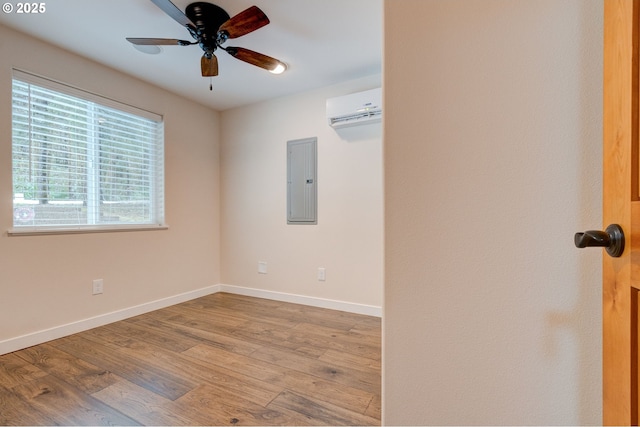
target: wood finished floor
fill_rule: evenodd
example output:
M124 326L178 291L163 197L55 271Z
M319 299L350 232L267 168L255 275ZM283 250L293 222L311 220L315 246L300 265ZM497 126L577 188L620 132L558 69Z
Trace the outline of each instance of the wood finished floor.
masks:
M4 425L380 425L381 403L381 322L378 318L223 293L219 293L5 355L0 357L0 423Z

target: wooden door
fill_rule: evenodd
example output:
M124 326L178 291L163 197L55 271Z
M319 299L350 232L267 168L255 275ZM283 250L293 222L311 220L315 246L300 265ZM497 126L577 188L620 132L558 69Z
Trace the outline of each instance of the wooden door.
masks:
M603 254L603 424L608 425L637 425L639 420L638 367L639 363L638 338L639 331L638 322L640 278L640 185L638 137L638 89L639 85L638 64L639 51L638 36L640 0L604 0L604 86L603 125L604 129L603 146L603 221L606 227L610 224L620 224L624 232L626 243L623 254L616 258Z

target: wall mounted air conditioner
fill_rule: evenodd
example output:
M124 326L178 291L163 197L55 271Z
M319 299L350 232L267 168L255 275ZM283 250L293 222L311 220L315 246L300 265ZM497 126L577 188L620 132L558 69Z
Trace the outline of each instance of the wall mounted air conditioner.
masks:
M329 125L335 129L347 127L381 122L382 116L382 95L381 88L374 89L333 98L327 99L326 104L326 112Z

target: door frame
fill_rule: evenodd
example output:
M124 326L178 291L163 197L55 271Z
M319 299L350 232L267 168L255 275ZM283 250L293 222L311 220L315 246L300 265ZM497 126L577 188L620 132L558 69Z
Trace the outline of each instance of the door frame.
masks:
M638 24L640 0L604 0L603 168L603 227L613 224L621 225L626 235L627 247L621 257L615 258L603 254L603 350L603 425L638 425L638 291L640 287L640 240L636 234L640 232L640 176L638 172L638 52Z

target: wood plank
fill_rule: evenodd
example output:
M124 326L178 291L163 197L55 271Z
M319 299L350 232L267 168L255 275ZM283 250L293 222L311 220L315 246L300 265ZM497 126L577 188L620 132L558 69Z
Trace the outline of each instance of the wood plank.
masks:
M286 368L274 364L244 356L237 355L215 348L202 345L188 350L182 354L220 367L229 371L243 374L267 383L313 396L338 406L354 411L364 413L374 395L380 393L379 388L372 391L368 391L327 380L290 366Z
M343 331L321 325L311 324L305 321L295 326L292 332L295 332L305 334L311 334L336 341L351 345L358 345L367 344L373 346L380 346L380 337L372 335L356 333L351 330Z
M374 392L366 391L359 389L342 385L332 381L323 380L305 372L289 370L281 380L283 388L292 391L303 396L308 396L354 412L364 414L370 406L376 395L381 393L381 389Z
M104 325L84 332L80 335L85 339L93 341L115 350L121 347L129 345L135 342L136 340L130 337L125 336L107 328ZM52 342L52 345L56 346L57 340ZM64 338L60 340L64 343Z
M304 415L315 425L379 425L379 421L370 417L348 411L325 402L319 402L314 399L302 396L289 391L283 391L270 405L270 407L279 408L285 408Z
M78 390L53 376L49 375L15 387L12 390L29 404L52 419L57 425L140 425L140 423L105 404Z
M349 331L364 335L372 335L380 338L381 323L381 319L377 318L373 318L370 322L362 323L358 323Z
M380 394L375 395L367 409L364 414L375 419L379 420L381 419L382 405L382 398Z
M92 364L115 374L171 400L174 400L191 390L195 385L172 373L165 372L141 362L122 355L116 350L79 336L71 336L56 342L56 347L68 353L85 360Z
M376 337L372 335L364 335L349 331L338 331L333 329L302 323L290 331L288 340L297 345L305 345L324 348L367 358L381 360L381 355L379 349L381 346L380 336Z
M27 362L19 357L15 354L8 354L6 355L0 356L0 384L7 388L11 388L15 386L47 375L47 373Z
M334 310L327 310L323 308L310 306L299 304L286 304L278 308L279 311L286 311L293 314L309 323L327 326L337 329L347 330L350 326L357 325L364 327L368 326L377 327L381 325L381 318L366 315Z
M140 319L151 319L178 322L182 321L186 325L194 327L201 327L206 330L216 331L218 327L223 330L227 330L239 327L246 322L246 318L231 315L212 309L201 309L186 303L166 308L147 315L134 318L130 321L136 321ZM186 322L194 322L193 324Z
M279 366L246 356L239 355L214 347L202 344L190 349L182 353L183 355L212 364L240 373L244 374L259 380L274 383L278 378L285 377L286 369Z
M215 298L217 303L223 302L226 306L229 309L252 314L251 318L256 319L262 316L269 318L282 320L293 320L298 323L302 319L309 323L331 327L335 329L348 330L360 324L364 327L368 325L374 328L380 328L381 322L379 318L358 314L326 309L299 304L287 303L265 299L257 298L248 299L240 295L236 295L224 293L219 293L205 297L211 300ZM252 316L256 313L256 317Z
M234 319L270 324L281 329L285 329L294 327L299 323L300 319L285 312L285 313L267 307L263 307L255 304L242 304L238 303L232 307L224 307L215 309L213 312L222 317L229 319Z
M336 382L346 386L376 393L380 390L381 384L380 375L370 371L369 372L358 369L341 366L323 361L310 358L273 348L264 347L250 355L251 358L265 361L284 368L295 366L295 369L326 380Z
M190 425L199 423L197 417L189 416L191 412L193 412L192 408L177 404L170 400L126 380L122 379L110 386L93 394L92 397L124 413L128 414L135 419L145 425Z
M15 425L55 425L55 420L28 404L28 402L12 391L0 386L0 425L4 425L8 426Z
M381 368L381 360L377 358L373 359L348 353L337 351L332 349L326 351L323 355L319 357L319 360L345 367L362 369L366 371L371 370L374 374L380 372Z
M295 352L309 357L315 358L319 358L326 354L328 350L325 348L317 347L302 345L295 348Z
M28 348L15 353L19 357L42 370L42 371L61 379L73 386L86 393L90 394L109 386L118 380L107 370L99 368L83 360L62 351L48 344Z
M197 386L207 384L220 388L220 394L231 394L248 399L258 404L265 406L282 390L278 387L274 387L270 383L256 380L240 373L233 375L226 369L201 360L190 358L186 355L173 353L146 343L138 343L128 348L124 348L120 350L123 354L140 363L144 363L161 371L178 374L184 379Z
M198 340L200 343L205 344L239 354L247 355L258 349L261 345L257 343L249 342L245 340L237 338L233 332L234 329L222 331L213 331L202 328L189 326L190 321L172 318L167 320L150 320L152 321L139 320L138 323L151 329L158 328L166 330L171 330L171 332L180 336Z
M206 413L208 418L207 423L211 425L261 425L265 426L280 425L292 425L307 424L305 418L290 412L286 415L275 408L270 408L259 405L251 401L235 396L231 398L216 388L209 385L203 385L182 397L177 401L190 407L199 412Z
M173 333L169 330L160 328L151 328L146 325L142 325L126 321L104 326L103 329L112 333L128 337L135 341L142 341L150 343L160 347L178 352L183 351L200 343L199 340Z
M223 307L238 308L238 306L244 306L253 309L261 307L277 309L283 306L290 306L292 304L274 300L252 297L248 297L241 295L223 292L213 294L199 299L199 301L193 300L194 303L211 303L216 307L220 306Z
M239 316L234 312L225 314L217 312L217 317L193 308L180 307L171 309L176 314L165 320L165 323L173 325L178 324L192 329L192 333L202 337L203 333L218 335L218 341L223 340L228 344L234 342L233 351L241 354L245 354L264 344L276 344L293 349L298 348L299 344L288 342L289 331L298 322L290 322L284 325L279 325L275 320L268 321L252 312ZM182 314L177 314L176 310L180 310Z
M282 347L290 350L294 350L306 343L302 339L297 342L291 340L293 328L289 326L280 327L273 323L268 323L260 321L247 321L242 327L234 330L233 335L242 339L262 345L268 345Z

